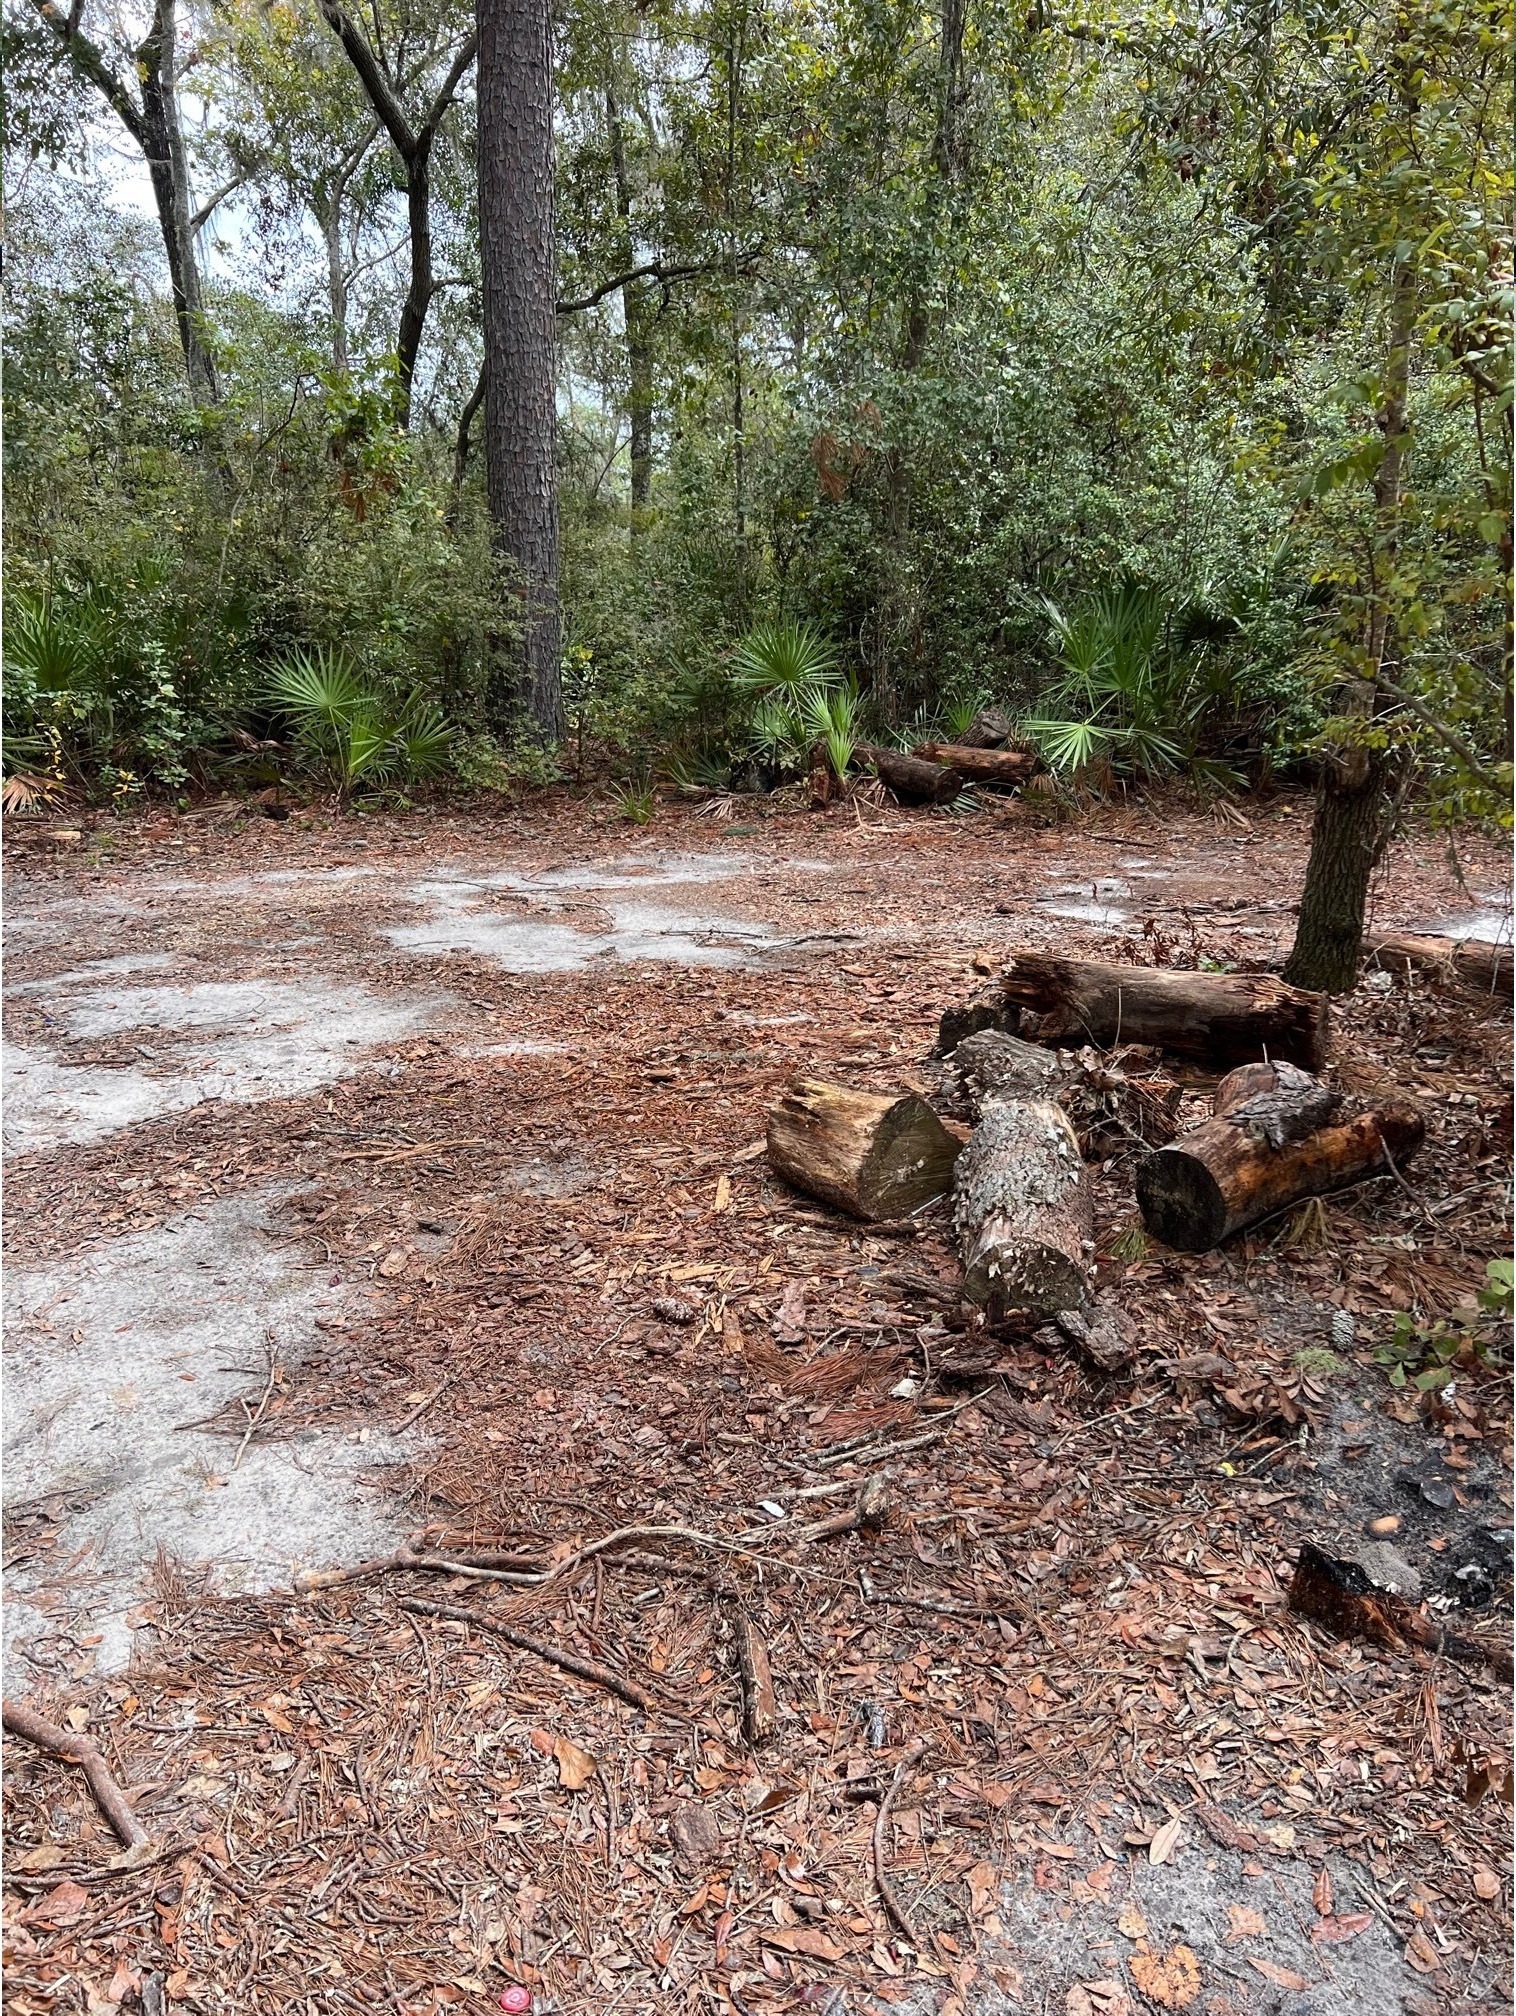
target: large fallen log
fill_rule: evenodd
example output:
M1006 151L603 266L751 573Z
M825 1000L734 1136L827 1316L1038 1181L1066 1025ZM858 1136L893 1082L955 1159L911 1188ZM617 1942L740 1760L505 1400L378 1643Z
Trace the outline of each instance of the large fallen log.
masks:
M818 1080L801 1080L770 1111L767 1124L767 1154L772 1168L794 1186L866 1220L904 1217L949 1190L960 1146L926 1103L914 1093L884 1098Z
M1000 1100L989 1103L959 1159L954 1179L954 1221L964 1262L963 1296L972 1303L1053 1313L1083 1307L1089 1298L1088 1257L1092 1249L1092 1207L1076 1135L1064 1111L1050 1099Z
M1345 1188L1375 1174L1399 1169L1419 1146L1425 1133L1422 1117L1410 1109L1385 1107L1338 1120L1339 1096L1289 1066L1260 1065L1233 1072L1216 1090L1212 1119L1146 1157L1136 1172L1135 1190L1145 1229L1166 1245L1185 1251L1207 1251L1236 1231L1267 1218L1299 1200Z
M1366 936L1363 947L1366 963L1393 972L1419 971L1436 978L1450 978L1486 994L1506 991L1511 987L1513 949L1511 943L1495 943L1479 940L1392 933Z
M1038 768L1036 755L1023 751L971 747L963 745L927 742L917 746L912 755L931 763L949 766L963 777L973 781L1015 786L1025 783Z
M1039 1017L1034 1028L1023 1021L1020 1032L1044 1044L1113 1046L1122 1042L1157 1046L1176 1054L1224 1065L1279 1058L1315 1071L1325 1061L1329 1025L1326 995L1293 988L1269 974L1217 974L1122 965L1027 952L1017 955L1001 986L1007 1003Z
M855 756L871 765L882 783L903 803L946 804L956 798L963 789L964 775L954 767L945 767L918 757L872 745L858 745Z

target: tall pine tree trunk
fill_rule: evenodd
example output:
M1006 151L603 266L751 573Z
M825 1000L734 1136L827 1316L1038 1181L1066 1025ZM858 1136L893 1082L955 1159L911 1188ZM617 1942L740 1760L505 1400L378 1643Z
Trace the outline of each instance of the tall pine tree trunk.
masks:
M1387 752L1348 731L1339 747L1323 756L1296 938L1284 972L1290 984L1335 993L1350 992L1356 984L1371 876L1391 835L1397 810L1396 782L1402 768ZM1392 281L1384 393L1377 421L1385 447L1373 480L1374 570L1366 614L1363 652L1367 676L1348 687L1340 714L1367 727L1379 707L1376 680L1396 648L1392 584L1399 555L1400 498L1406 458L1410 359L1416 304L1415 271L1404 261L1398 264Z
M555 294L551 20L547 0L479 0L478 159L485 368L485 454L488 497L498 552L512 565L523 597L524 635L494 680L489 707L494 724L505 729L521 714L544 740L560 740L565 726L559 659L559 537L555 466L556 412Z

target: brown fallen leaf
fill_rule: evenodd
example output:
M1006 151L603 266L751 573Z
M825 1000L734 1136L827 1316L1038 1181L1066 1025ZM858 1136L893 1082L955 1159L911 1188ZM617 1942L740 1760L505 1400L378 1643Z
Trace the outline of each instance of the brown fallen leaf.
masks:
M1317 1872L1313 1885L1313 1903L1318 1916L1324 1918L1332 1916L1333 1906L1333 1887L1329 1871L1324 1867Z
M1164 1955L1141 1949L1132 1955L1129 1965L1133 1980L1143 1995L1161 2008L1180 2009L1188 2007L1198 1996L1202 1984L1198 1958L1189 1946L1178 1944Z
M1321 1918L1311 1931L1311 1940L1317 1944L1342 1944L1358 1936L1373 1923L1372 1913L1354 1913L1341 1915L1329 1915Z
M682 1866L691 1873L696 1873L716 1858L721 1852L722 1840L719 1825L707 1806L695 1801L684 1801L676 1810L670 1827L677 1855Z
M803 1926L760 1928L759 1935L761 1943L786 1952L832 1962L840 1961L845 1953L817 1927Z
M393 1279L404 1273L407 1263L407 1255L402 1249L392 1249L379 1264L378 1273L386 1279Z
M1123 1936L1134 1941L1147 1939L1148 1927L1144 1915L1134 1900L1128 1899L1123 1904L1117 1918L1117 1927Z
M45 1843L20 1855L7 1858L7 1868L13 1872L41 1872L60 1866L65 1859L62 1849L56 1843Z
M558 1767L560 1783L566 1790L578 1791L591 1781L597 1771L597 1759L561 1735L553 1738L552 1754Z
M1243 1939L1265 1936L1268 1928L1265 1919L1254 1907L1234 1903L1228 1907L1229 1927L1226 1937L1226 1943L1231 1944Z
M977 1917L984 1916L995 1907L999 1896L1001 1881L1000 1872L990 1862L980 1862L968 1870L965 1879L970 1891L972 1913Z
M1290 1991L1301 1992L1312 1986L1308 1978L1289 1968L1268 1960L1249 1956L1247 1963L1273 1985Z
M1422 1928L1418 1926L1412 1934L1405 1948L1405 1959L1417 1971L1424 1974L1430 1974L1439 1970L1441 1963L1439 1956Z
M1151 1864L1160 1865L1167 1861L1178 1844L1182 1830L1182 1819L1176 1815L1157 1830L1148 1845L1148 1856Z
M773 1334L777 1342L783 1344L799 1344L805 1340L807 1321L805 1289L803 1281L792 1279L785 1284L778 1309L773 1319Z
M1472 1880L1476 1894L1485 1901L1492 1901L1500 1895L1501 1889L1500 1877L1487 1865L1476 1865Z
M75 1923L89 1908L89 1895L82 1886L71 1880L65 1880L49 1892L25 1913L28 1922L47 1924L59 1927Z

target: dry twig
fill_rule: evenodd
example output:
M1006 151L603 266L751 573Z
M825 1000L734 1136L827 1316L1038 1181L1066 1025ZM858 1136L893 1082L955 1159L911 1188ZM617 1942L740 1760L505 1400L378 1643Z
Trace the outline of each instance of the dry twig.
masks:
M881 1801L873 1828L872 1844L874 1875L879 1895L889 1917L900 1931L918 1948L921 1943L920 1936L907 1910L891 1882L886 1871L887 1833L891 1810L905 1777L930 1747L925 1738L913 1742L897 1765L889 1787Z
M3 1728L63 1760L79 1766L100 1809L129 1850L145 1845L150 1837L130 1807L123 1790L112 1775L97 1744L87 1736L65 1730L19 1702L6 1698L3 1703Z

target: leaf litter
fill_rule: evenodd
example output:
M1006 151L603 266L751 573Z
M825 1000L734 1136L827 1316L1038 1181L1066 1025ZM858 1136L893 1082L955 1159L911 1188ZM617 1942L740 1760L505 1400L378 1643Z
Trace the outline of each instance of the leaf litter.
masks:
M13 2008L482 2011L521 1987L545 2010L1031 2008L1260 2010L1320 1982L1472 2009L1502 1980L1509 1700L1487 1672L1412 1649L1330 1639L1286 1610L1293 1549L1322 1522L1397 1511L1429 1568L1506 1511L1504 1387L1475 1368L1432 1408L1393 1393L1372 1353L1395 1309L1430 1318L1506 1244L1503 1028L1488 1010L1413 984L1346 1005L1336 1044L1429 1100L1433 1136L1411 1179L1331 1199L1310 1241L1264 1233L1198 1259L1135 1247L1119 1157L1098 1178L1101 1275L1141 1323L1137 1362L1107 1379L1066 1350L1006 1336L954 1378L941 1321L955 1267L943 1218L858 1228L781 1189L749 1151L767 1105L797 1069L831 1068L874 1090L919 1070L938 1017L1010 943L1079 941L1063 921L992 917L1018 853L1040 860L1051 837L1011 813L997 824L894 815L869 831L791 821L837 872L819 887L869 942L754 968L508 975L467 954L426 962L372 951L369 914L328 882L301 896L331 951L378 986L437 981L468 1007L394 1052L395 1076L349 1078L311 1097L192 1111L13 1165L9 1239L32 1262L153 1223L172 1207L295 1180L283 1223L320 1266L364 1268L383 1298L373 1316L327 1332L260 1433L418 1419L425 1449L388 1480L427 1568L393 1566L309 1592L224 1596L208 1567L163 1560L127 1675L102 1680L63 1617L38 1701L80 1710L162 1852L130 1869L67 1767L9 1745L6 1964ZM1191 929L1208 958L1257 959L1281 863L1299 875L1300 809L1224 867L1226 898L1256 888L1257 927L1191 875ZM469 821L367 823L372 851L400 864L481 844ZM164 927L256 962L259 927L229 939L214 879ZM325 859L322 835L217 835L227 862ZM773 1684L773 1735L748 1742L742 1630L756 1631ZM1392 1458L1438 1453L1455 1485L1451 1510L1394 1490ZM887 1472L889 1516L811 1534ZM1169 845L1199 860L1217 845L1203 818L1168 814ZM1111 846L1075 829L1055 841L1076 868L1109 865ZM1397 857L1392 900L1424 907L1430 870ZM646 1710L521 1641L636 1684ZM45 1558L58 1515L40 1507L16 1537ZM782 928L790 899L776 850L764 921ZM558 843L604 845L565 807ZM500 1031L531 1048L460 1058ZM1505 1631L1498 1605L1469 1628Z

